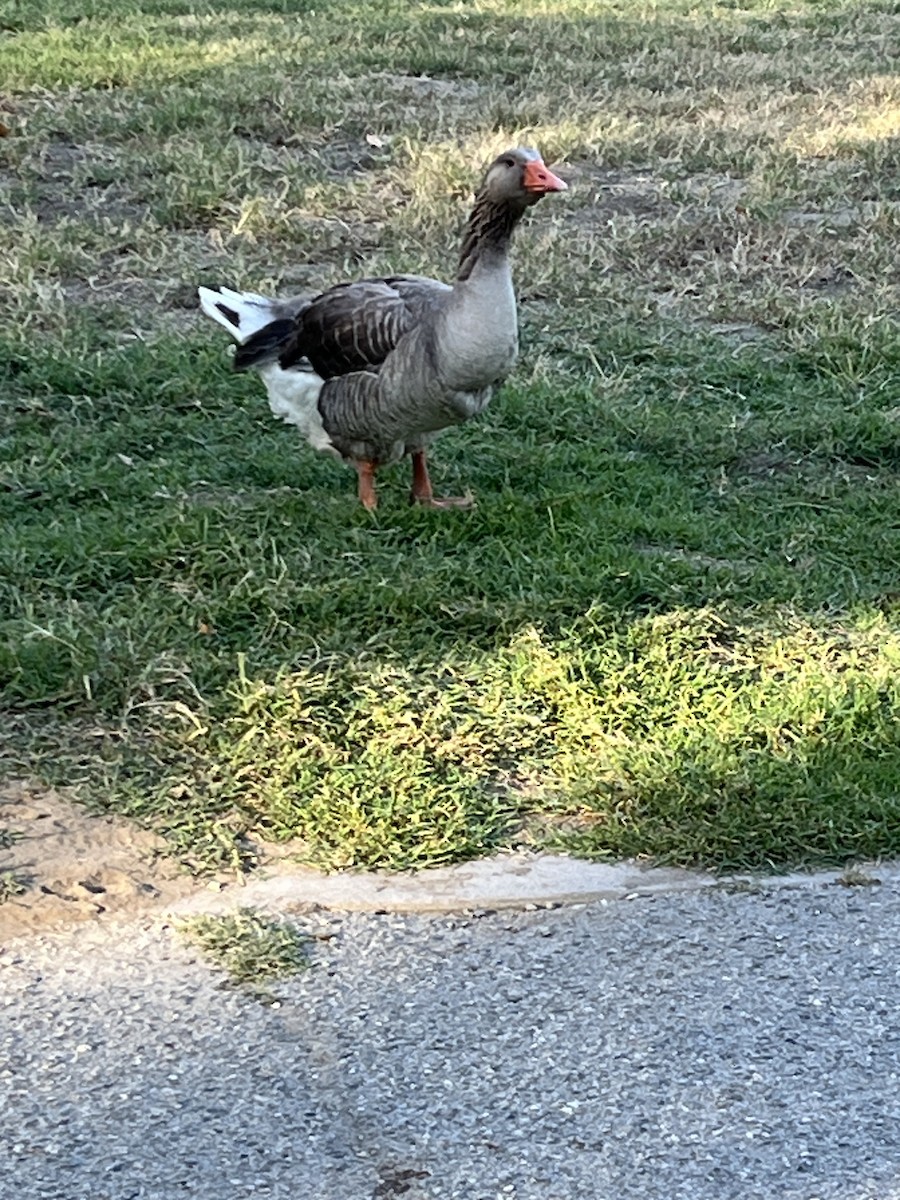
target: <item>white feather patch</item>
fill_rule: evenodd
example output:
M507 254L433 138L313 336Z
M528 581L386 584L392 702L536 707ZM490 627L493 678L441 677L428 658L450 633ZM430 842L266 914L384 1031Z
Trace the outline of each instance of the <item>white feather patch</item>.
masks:
M224 287L215 290L199 286L198 294L202 311L213 320L226 328L238 344L242 345L254 334L277 318L276 302L251 292L240 293ZM237 316L238 323L220 309L220 304Z
M310 368L283 369L276 363L267 363L258 370L267 388L270 408L274 415L297 427L315 449L338 454L324 428L317 404L319 395L324 381Z

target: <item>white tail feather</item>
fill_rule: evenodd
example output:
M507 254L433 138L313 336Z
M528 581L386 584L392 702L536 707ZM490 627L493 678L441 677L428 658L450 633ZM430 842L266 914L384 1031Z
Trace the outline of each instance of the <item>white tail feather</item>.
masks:
M205 314L228 330L237 343L242 345L254 334L276 319L279 314L277 302L257 294L249 292L238 292L222 287L216 290L199 286L198 291L201 308Z
M297 427L313 447L339 455L324 428L321 414L318 409L318 398L324 382L305 357L289 369L282 369L276 361L264 357L253 366L258 370L266 386L271 410L274 415ZM199 286L198 293L203 312L227 330L241 346L254 334L275 320L295 316L308 301L300 296L287 301L274 301L253 293L239 293L223 287L216 290Z

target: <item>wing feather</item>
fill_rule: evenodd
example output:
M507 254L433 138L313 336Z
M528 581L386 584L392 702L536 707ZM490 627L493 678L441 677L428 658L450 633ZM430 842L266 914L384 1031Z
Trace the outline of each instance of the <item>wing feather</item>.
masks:
M444 301L452 289L438 281L416 276L392 276L338 285L315 297L298 316L296 332L280 358L280 365L287 369L302 358L308 358L316 372L325 380L359 371L376 372L404 335Z

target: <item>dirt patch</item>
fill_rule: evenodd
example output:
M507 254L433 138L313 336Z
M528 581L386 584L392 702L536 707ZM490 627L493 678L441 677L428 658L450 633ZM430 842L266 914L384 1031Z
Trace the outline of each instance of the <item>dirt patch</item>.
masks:
M199 304L195 285L175 279L147 279L127 278L99 271L88 280L67 279L60 282L60 291L67 307L85 310L124 309L120 337L121 341L142 340L147 341L159 334L177 333L182 334L203 327L199 317Z
M836 485L860 487L866 485L897 486L892 465L862 457L817 454L791 454L785 450L763 451L736 459L728 469L728 479L738 483L753 483L791 476L809 488L821 484L830 490Z
M706 324L707 331L720 337L727 343L733 346L738 347L764 339L769 336L769 331L754 322L735 321L733 322L715 322Z
M856 286L857 280L853 271L841 264L816 264L801 281L799 287L813 290L826 294L838 294L849 290Z
M703 174L675 181L666 178L650 168L620 169L602 167L592 163L576 162L566 166L566 176L586 199L587 204L579 206L576 212L598 214L603 218L628 217L647 223L672 217L677 214L694 214L697 218L735 211L748 187L745 181L727 176Z
M753 479L770 479L781 476L797 474L804 462L804 455L789 455L783 452L764 450L743 457L735 461L730 470L731 476Z
M693 551L680 547L673 546L669 547L649 544L639 545L635 545L636 552L646 557L664 559L669 561L682 562L696 568L733 571L750 568L750 564L745 561L728 559L710 556L698 551Z
M668 194L666 182L649 169L631 171L601 168L589 163L573 163L566 166L566 177L586 199L586 204L573 208L572 215L581 220L608 220L617 216L624 216L645 219L657 218L674 207Z
M323 175L332 179L341 179L354 176L364 176L386 165L390 160L387 142L383 143L378 138L371 141L364 138L331 138L322 144L308 149L308 157L320 163Z
M111 148L101 143L78 145L62 142L49 142L30 155L10 184L4 185L9 205L15 210L25 205L40 222L50 225L65 219L100 221L105 219L114 223L139 222L147 215L148 205L134 201L124 180L119 178L122 168L119 155Z
M786 225L838 231L868 226L881 219L895 220L900 210L900 202L880 200L878 201L864 201L858 204L842 205L827 209L788 209L783 216Z
M206 886L182 872L174 862L161 858L162 840L125 820L107 816L91 816L58 793L15 783L0 787L0 876L23 889L0 903L0 941L39 930L92 919L109 912L134 912L157 903L166 903Z

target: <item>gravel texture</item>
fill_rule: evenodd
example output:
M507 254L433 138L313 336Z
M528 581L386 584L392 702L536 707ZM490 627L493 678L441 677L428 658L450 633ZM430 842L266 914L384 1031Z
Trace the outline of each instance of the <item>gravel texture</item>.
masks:
M0 1144L0 1197L21 1200L143 1200L279 1198L286 1200L576 1200L894 1200L900 1192L900 883L731 893L720 889L530 912L429 916L309 913L296 919L316 933L313 970L273 986L280 1002L270 1007L225 983L158 918L100 923L13 942L1 953L0 1099L5 1117Z

